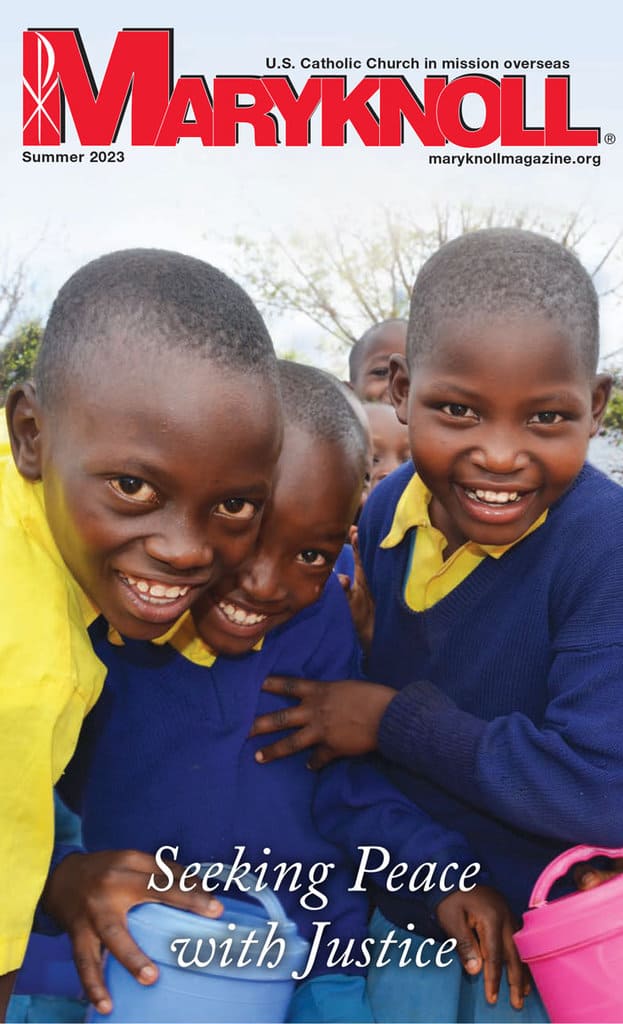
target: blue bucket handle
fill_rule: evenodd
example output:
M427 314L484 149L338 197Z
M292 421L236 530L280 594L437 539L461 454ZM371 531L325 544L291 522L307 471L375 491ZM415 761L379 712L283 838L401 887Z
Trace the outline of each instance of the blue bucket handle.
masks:
M254 898L259 902L266 912L269 920L273 920L280 925L284 925L290 922L280 901L275 893L268 887L265 892L251 891L245 894ZM233 866L223 864L221 871L210 876L217 879L227 877L227 873ZM255 883L259 882L257 876L250 872L244 876ZM203 868L213 867L215 862L203 862L201 866ZM218 893L213 894L218 896Z

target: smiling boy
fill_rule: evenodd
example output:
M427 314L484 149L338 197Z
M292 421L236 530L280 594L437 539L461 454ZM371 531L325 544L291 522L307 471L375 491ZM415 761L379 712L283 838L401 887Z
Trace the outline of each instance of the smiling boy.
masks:
M0 920L0 973L10 972L20 965L52 847L52 788L73 752L83 717L96 701L106 672L92 650L88 629L100 612L126 636L150 639L166 631L209 586L244 560L253 548L281 441L276 362L267 330L248 296L226 276L199 260L160 250L131 250L107 255L80 269L62 288L50 313L33 382L16 386L8 397L7 414L13 458L2 459L0 557L4 569L0 725L2 736L0 871L5 887ZM10 990L6 977L0 983L3 996Z
M327 969L331 940L365 940L368 908L365 895L347 892L352 879L349 861L321 837L310 816L316 777L307 770L304 755L267 773L253 760L257 744L248 735L256 711L282 707L288 702L260 691L265 676L272 670L304 672L327 679L357 670L358 648L345 594L331 571L352 521L367 464L367 434L337 382L321 370L282 361L279 374L286 427L285 436L256 551L235 576L225 578L199 600L183 624L168 644L110 643L104 625L95 648L109 669L103 695L84 725L75 756L61 782L61 790L82 816L86 855L69 857L57 866L45 891L45 906L70 933L86 993L104 1014L112 1007L101 976L100 938L135 976L154 966L136 947L126 929L125 910L146 899L169 899L147 889L138 851L153 854L162 844L178 847L178 863L201 861L267 863L268 885L279 876L279 865L291 865L277 895L304 937L311 939L318 918L327 922L322 948L313 962L313 977L295 1002L304 1020L369 1020L362 966ZM328 864L321 886L325 899L306 895L293 870L312 876ZM159 995L156 988L143 995L143 1011L148 1019Z
M591 279L574 256L557 243L526 231L495 229L464 236L446 245L421 268L412 297L407 359L393 360L392 395L401 420L407 423L416 475L409 464L383 481L365 505L358 542L377 611L366 673L387 686L346 681L322 689L307 681L268 681L272 693L288 692L304 699L292 715L304 738L288 737L289 750L317 741L316 764L343 753L382 752L388 776L416 805L465 836L517 914L524 910L537 875L562 848L578 843L620 847L623 816L622 678L623 490L584 462L589 439L597 431L609 392L609 378L598 374L598 301ZM355 825L347 792L357 792L357 766L345 766L333 773L334 787L325 791L323 810L334 809L336 825L329 837L349 846ZM401 912L381 895L378 902L387 919L400 922ZM395 1019L418 1020L412 1005L396 1009ZM444 1020L457 1019L458 1007L439 1002ZM282 740L264 759L287 752ZM270 730L269 718L256 722L255 732Z

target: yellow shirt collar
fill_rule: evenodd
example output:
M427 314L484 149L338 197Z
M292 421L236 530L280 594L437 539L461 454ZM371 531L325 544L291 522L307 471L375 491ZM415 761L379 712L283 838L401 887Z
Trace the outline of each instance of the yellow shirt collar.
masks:
M435 530L430 521L429 506L432 494L418 475L414 474L399 498L390 530L379 546L384 549L389 549L397 546L404 538L409 529L416 527L427 527ZM549 511L545 510L539 518L515 541L505 545L482 545L468 541L459 550L469 547L497 559L525 537L542 525Z
M155 645L160 646L169 643L184 657L195 664L205 667L211 667L215 662L218 655L202 639L197 632L190 608L189 608L170 628L167 632L151 641ZM123 646L123 640L118 631L109 626L108 639L114 646ZM251 650L259 651L263 648L264 638L263 636Z

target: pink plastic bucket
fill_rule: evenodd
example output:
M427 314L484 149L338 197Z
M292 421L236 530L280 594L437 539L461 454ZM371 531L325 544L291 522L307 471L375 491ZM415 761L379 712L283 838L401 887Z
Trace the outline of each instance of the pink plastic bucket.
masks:
M521 957L530 967L537 987L550 1017L555 1024L586 1022L590 1024L615 1024L623 1022L623 874L593 889L568 895L547 903L547 897L552 885L577 863L598 855L613 857L623 856L623 848L611 849L577 845L554 859L542 873L535 884L530 900L529 909L523 916L523 928L515 934L515 941Z

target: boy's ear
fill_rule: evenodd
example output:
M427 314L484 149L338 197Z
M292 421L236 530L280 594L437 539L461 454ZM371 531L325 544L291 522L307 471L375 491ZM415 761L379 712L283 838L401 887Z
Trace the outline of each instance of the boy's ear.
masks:
M591 437L595 436L599 429L606 410L612 387L613 381L612 377L605 373L596 375L593 385L592 394L592 416Z
M36 481L41 478L41 433L42 413L41 406L38 400L34 383L28 382L14 385L9 391L6 402L6 415L13 457L19 471L27 480Z
M398 355L391 355L389 362L390 394L392 403L396 411L397 416L400 422L405 425L407 424L407 414L410 379L406 357Z

